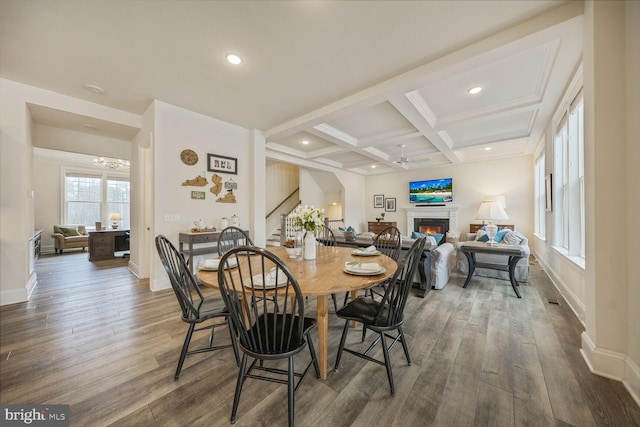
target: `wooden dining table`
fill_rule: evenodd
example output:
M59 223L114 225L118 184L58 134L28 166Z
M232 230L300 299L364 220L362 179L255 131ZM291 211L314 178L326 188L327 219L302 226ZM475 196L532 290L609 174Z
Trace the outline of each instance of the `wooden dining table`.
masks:
M296 279L304 296L315 296L317 301L318 357L321 378L326 380L328 371L328 296L335 293L344 295L347 291L351 293L352 298L356 297L359 290L378 284L391 277L397 271L397 265L395 261L386 255L364 256L353 255L357 249L345 247L318 246L316 260L305 260L297 261L289 257L284 247L272 247L267 249L281 259L289 268ZM364 263L377 263L386 270L382 273L373 275L360 275L350 274L343 271L345 263L351 261L358 261ZM198 270L198 277L201 283L205 286L218 289L217 271Z

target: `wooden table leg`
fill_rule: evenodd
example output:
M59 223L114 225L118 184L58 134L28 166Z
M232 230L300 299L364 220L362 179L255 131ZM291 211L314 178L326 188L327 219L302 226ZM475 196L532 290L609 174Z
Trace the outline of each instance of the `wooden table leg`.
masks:
M328 364L328 295L317 295L317 317L318 339L318 359L321 379L325 380L327 378Z

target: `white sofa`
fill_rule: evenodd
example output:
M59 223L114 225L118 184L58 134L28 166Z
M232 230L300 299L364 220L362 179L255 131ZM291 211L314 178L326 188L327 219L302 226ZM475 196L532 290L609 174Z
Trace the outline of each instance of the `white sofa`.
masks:
M529 274L529 259L530 251L527 237L516 231L512 231L520 241L519 245L524 250L526 255L517 263L515 270L515 279L520 282L527 282ZM479 263L486 263L508 265L508 257L503 255L497 255L476 253L476 261ZM474 274L479 276L509 280L509 272L505 271L476 267ZM462 241L457 244L456 257L456 262L457 270L465 275L468 274L468 262L466 256L460 250L460 246L465 242ZM472 241L476 239L476 233L467 233L464 241Z

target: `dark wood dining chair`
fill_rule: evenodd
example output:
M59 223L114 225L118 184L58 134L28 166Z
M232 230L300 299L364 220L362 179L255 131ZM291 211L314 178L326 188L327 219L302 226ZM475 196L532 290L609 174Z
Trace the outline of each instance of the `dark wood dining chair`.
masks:
M253 246L253 243L251 239L244 230L234 226L229 226L222 230L218 238L217 252L219 257L221 257L232 248L245 245Z
M395 226L388 226L381 230L373 239L373 243L377 250L398 262L401 256L402 244L402 235L399 229ZM365 290L365 296L380 297L384 294L384 290L390 281L386 281Z
M180 306L183 321L189 324L187 332L180 355L174 379L178 381L185 358L188 355L232 347L237 364L239 364L239 354L235 335L229 321L229 312L225 310L224 302L218 298L204 298L195 278L182 255L164 235L158 235L155 239L156 247L161 261L169 277L171 285ZM194 332L208 330L209 334L208 346L189 351L189 346ZM227 326L230 334L230 344L213 346L215 328ZM205 325L206 321L223 318L225 321ZM195 327L202 324L200 328Z
M304 317L304 300L297 281L287 266L276 256L267 250L255 247L243 246L229 250L222 258L218 272L219 290L229 310L231 319L243 354L241 359L231 416L231 423L235 423L243 384L247 378L259 379L288 385L288 415L289 427L294 425L295 393L306 376L312 365L315 369L316 377L320 377L319 367L312 339L309 335L309 331L317 326L315 319ZM300 373L294 370L294 357L308 346L312 359ZM276 361L287 358L289 367L285 370L270 365L270 362ZM249 358L253 359L248 367L247 363Z
M337 311L336 316L346 320L336 358L335 370L338 371L343 351L347 352L362 358L385 366L392 396L395 394L395 389L389 351L399 340L402 345L407 362L410 366L411 361L405 336L402 327L404 320L404 310L412 283L412 279L419 263L421 254L424 249L426 237L420 237L412 246L400 262L397 270L386 288L382 301L377 301L371 297L360 297L349 303L344 307ZM369 329L377 333L376 339L363 351L345 347L347 335L352 321L361 323L365 329ZM382 346L384 361L373 358L370 354L379 342ZM397 336L391 336L390 332L396 330ZM387 338L392 339L391 345L387 345Z

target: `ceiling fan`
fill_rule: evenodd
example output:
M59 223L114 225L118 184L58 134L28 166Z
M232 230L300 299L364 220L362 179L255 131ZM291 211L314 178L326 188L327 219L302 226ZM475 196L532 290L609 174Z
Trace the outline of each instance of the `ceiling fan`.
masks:
M394 163L399 165L401 166L405 166L409 163L409 159L408 158L404 156L404 148L406 144L403 144L399 145L401 148L401 155L399 159L394 162Z

